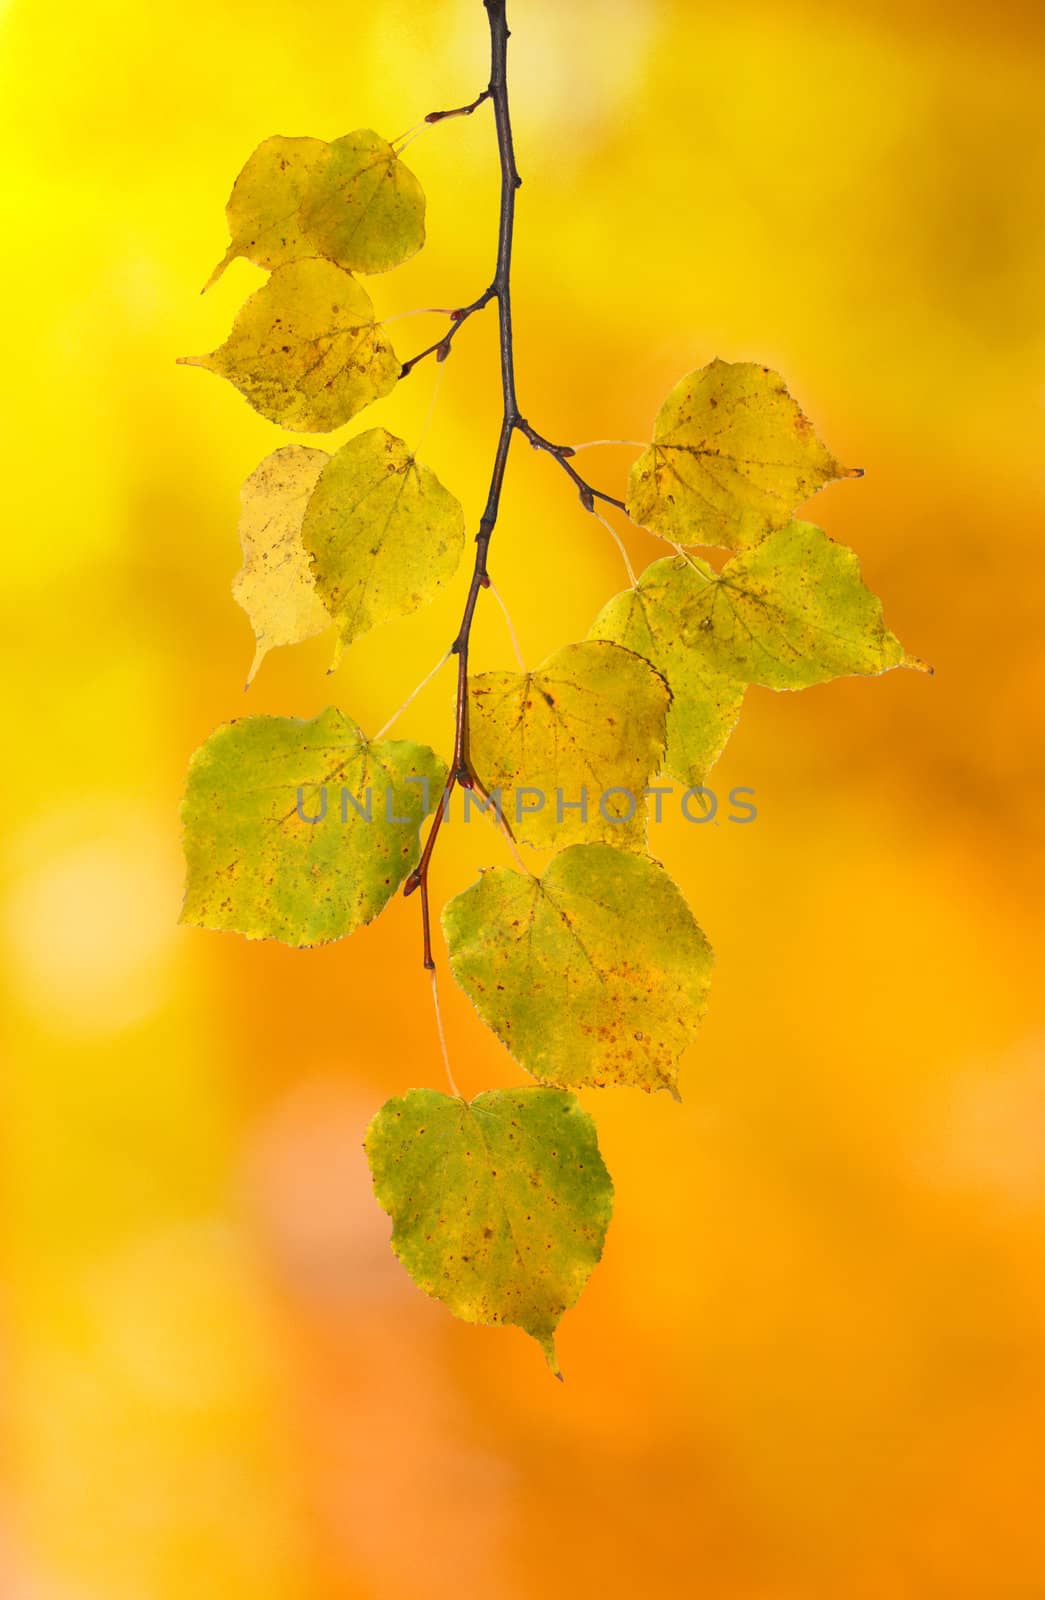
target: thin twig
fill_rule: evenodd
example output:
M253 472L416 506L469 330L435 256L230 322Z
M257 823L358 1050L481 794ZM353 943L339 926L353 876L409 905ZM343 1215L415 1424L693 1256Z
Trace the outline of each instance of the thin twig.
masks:
M431 112L423 120L429 124L436 123L449 118L468 116L472 115L478 107L491 97L492 89L488 86L471 102L466 105L447 110Z
M492 94L488 86L471 102L456 108L432 112L426 115L421 122L391 142L397 154L430 125L452 118L471 116Z
M435 965L432 952L428 878L430 861L449 799L456 784L452 771L442 791L419 862L404 882L403 894L407 896L419 889L422 910L423 964L426 969L433 970Z
M626 512L627 508L624 501L600 490L588 483L571 464L568 458L574 454L574 447L567 445L557 445L542 435L521 417L516 419L515 426L529 441L533 448L551 455L570 478L577 488L582 505L591 513L594 509L594 500L598 499Z
M409 375L416 365L431 355L435 355L437 361L442 362L448 357L453 339L467 320L476 312L482 309L497 296L496 285L492 285L468 305L449 312L451 326L444 336L419 352L402 364L399 376L401 380Z

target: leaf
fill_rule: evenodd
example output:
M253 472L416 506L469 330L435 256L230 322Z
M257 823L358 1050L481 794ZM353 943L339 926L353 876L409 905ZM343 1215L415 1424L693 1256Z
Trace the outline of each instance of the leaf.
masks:
M429 468L419 463L402 440L377 427L350 439L329 461L317 483L304 518L303 541L312 556L315 588L339 628L335 665L345 647L378 624L417 611L456 571L464 548L465 522L461 505Z
M382 910L419 858L419 827L441 792L447 769L428 747L405 741L370 742L350 719L331 707L312 720L264 716L236 720L218 728L192 756L182 811L188 877L182 922L305 947L339 939L368 922Z
M672 697L667 717L664 773L689 786L701 785L723 750L738 719L746 686L717 667L709 656L703 636L694 630L693 608L706 587L704 578L681 557L668 557L649 566L636 585L611 599L596 618L589 637L612 640L649 660L668 683Z
M666 714L670 698L667 685L645 660L613 643L590 641L568 645L530 673L489 672L469 680L469 737L471 762L486 791L499 791L503 810L517 839L533 846L601 840L642 850L647 835L643 788L659 767L664 748ZM574 808L583 803L587 814Z
M264 141L255 149L237 178L226 209L232 243L205 287L209 289L236 256L244 256L269 271L305 257L322 257L347 270L367 273L382 272L405 261L423 246L425 198L416 176L401 162L392 146L373 131L359 130L331 143L313 138L275 136Z
M676 1096L677 1059L694 1035L706 1005L713 956L709 946L677 887L660 865L647 858L601 844L573 845L553 859L540 879L502 868L491 869L445 907L442 919L454 975L486 1023L533 1077L566 1086L621 1084L650 1090L667 1087Z
M554 1349L554 1332L563 1313L575 1304L601 1254L612 1210L613 1186L599 1153L594 1122L571 1094L550 1088L482 1092L469 1102L424 1088L387 1102L368 1127L365 1144L378 1201L393 1220L392 1249L417 1285L467 1322L518 1325L538 1341L553 1372L561 1378Z
M746 683L782 690L801 688L843 675L876 674L897 666L926 670L885 627L880 603L863 585L856 556L813 525L796 521L725 564L720 574L700 557L669 557L652 564L633 588L613 598L596 619L591 636L614 639L650 660L667 680L673 697L667 720L666 772L689 784L702 784L737 721Z
M860 470L841 467L821 443L779 375L754 363L728 363L717 359L681 380L665 401L655 422L653 442L634 464L629 475L627 510L632 520L671 541L683 544L723 545L736 550L757 542L769 531L786 525L796 507L833 479L863 475Z
M687 568L678 557L658 563L664 605L675 612L686 651L701 652L713 668L741 681L779 690L801 688L846 675L875 675L900 665L927 671L923 662L907 655L898 639L885 628L880 601L864 586L855 552L833 541L817 526L797 521L767 537L761 545L728 561L718 575L708 563L696 559Z
M228 340L208 356L180 358L182 364L202 367L230 380L261 415L296 431L328 432L342 425L370 403L392 391L401 367L375 316L369 296L350 274L321 259L304 259L276 269L266 283L249 298L238 313Z
M302 204L302 224L318 253L349 269L365 273L380 273L403 263L421 249L425 236L425 196L417 178L402 162L391 145L372 130L357 130L329 144Z
M210 289L234 258L242 256L270 271L294 260L318 254L302 228L299 209L311 181L329 151L328 142L315 138L274 136L263 141L251 154L235 182L226 209L231 241L227 252L204 287Z
M233 581L233 596L248 614L258 643L246 684L251 684L267 651L277 646L303 642L329 627L332 619L317 594L301 532L306 507L319 475L331 458L325 451L289 444L268 455L242 485L238 532L245 560Z

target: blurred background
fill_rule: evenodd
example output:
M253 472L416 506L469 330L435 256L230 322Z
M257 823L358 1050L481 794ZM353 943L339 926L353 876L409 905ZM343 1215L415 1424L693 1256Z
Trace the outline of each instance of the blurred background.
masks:
M187 757L218 723L245 712L313 715L332 701L374 731L435 662L456 628L466 572L427 611L365 638L328 678L329 637L270 656L245 700L251 628L231 599L239 483L283 437L227 386L174 360L214 348L261 273L239 261L205 300L198 289L225 247L223 204L241 162L267 134L399 133L486 83L487 38L480 0L40 4L9 0L0 10L4 212L4 679L3 1019L0 1593L15 1600L297 1600L706 1594L718 1600L1004 1600L1045 1595L1041 1478L1045 1412L1045 1051L1041 909L1045 674L1041 510L1045 145L1041 115L1043 13L1029 0L728 0L514 0L511 76L521 173L515 291L521 404L558 441L643 437L672 382L716 355L777 366L835 454L868 474L822 493L807 513L855 549L896 633L936 669L782 695L754 689L713 785L756 790L754 825L663 823L651 847L681 882L718 953L710 1015L682 1070L683 1098L588 1094L618 1197L604 1262L559 1333L562 1387L521 1332L465 1327L417 1291L392 1259L359 1144L386 1096L443 1080L412 900L342 945L301 953L180 927L179 802ZM578 637L624 577L619 554L550 462L516 444L492 567L531 663ZM487 109L422 133L406 157L429 193L429 247L404 269L368 282L382 316L471 300L489 281L495 241L496 169ZM493 311L470 323L441 374L428 362L366 418L417 441L476 523L499 418ZM523 1078L443 974L444 1009L456 1074L466 1094ZM440 903L504 853L497 835L473 824L444 836L433 883ZM396 729L449 750L452 685L440 677ZM512 665L503 619L488 600L476 625L476 666ZM592 480L618 493L634 451L608 447L584 456ZM445 322L420 315L390 327L403 357L435 338ZM636 564L664 547L628 533Z

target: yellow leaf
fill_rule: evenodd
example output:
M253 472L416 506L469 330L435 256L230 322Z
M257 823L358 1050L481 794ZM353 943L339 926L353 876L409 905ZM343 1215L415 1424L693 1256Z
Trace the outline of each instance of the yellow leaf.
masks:
M371 130L359 130L331 143L314 138L274 136L256 147L238 177L226 208L231 244L205 287L209 288L236 256L244 256L269 271L304 257L323 257L346 270L368 273L382 272L403 262L418 251L424 243L425 196L415 175L401 162L392 146Z
M238 719L217 728L191 758L182 813L187 874L182 923L305 947L340 939L372 920L386 906L419 858L419 828L442 790L447 769L429 748L404 740L369 741L358 726L336 708L328 708L313 720L259 715Z
M292 430L326 432L341 426L374 400L389 393L397 381L400 364L375 317L370 297L350 274L322 259L303 259L276 269L267 282L248 299L236 317L229 339L209 356L181 358L182 364L202 367L230 380L261 415Z
M302 257L318 254L301 229L299 209L312 177L330 147L325 141L313 138L273 136L262 142L253 152L237 178L226 207L231 242L227 252L204 287L209 290L233 259L241 255L269 271Z
M786 525L795 509L830 480L861 475L861 470L841 467L825 449L779 375L756 363L729 363L717 360L682 379L665 401L656 419L653 442L634 464L629 475L627 506L631 519L672 542L685 545L718 545L738 549L758 542L767 532Z
M795 520L753 548L730 559L718 574L707 562L676 557L656 564L644 578L656 572L663 606L672 613L678 628L679 647L675 659L702 658L710 668L743 682L780 690L799 689L847 675L874 675L902 666L928 671L923 662L908 656L898 638L885 627L881 602L863 583L857 555L812 524Z
M372 130L357 130L329 144L302 203L302 225L318 253L351 270L367 273L383 272L409 259L424 245L425 196L416 176L401 162L392 146Z
M352 438L332 456L316 484L305 515L302 535L305 548L312 555L315 587L338 628L335 666L345 646L380 623L418 610L457 570L464 546L465 524L462 506L430 470L412 455L404 442L379 427Z
M601 1254L612 1210L613 1186L599 1151L594 1122L572 1095L549 1088L487 1091L469 1102L429 1089L414 1089L384 1105L368 1127L365 1144L377 1198L393 1220L392 1249L418 1287L470 1323L520 1326L539 1343L554 1374L561 1377L554 1351L554 1332L561 1317L577 1300Z
M554 857L540 879L503 868L490 869L445 907L442 918L453 974L487 1024L528 1072L543 1081L569 1087L620 1084L650 1090L666 1088L676 1095L677 1059L694 1036L706 1006L713 958L711 950L678 888L660 865L646 857L601 844L573 845Z
M233 596L249 616L258 644L246 683L251 684L267 651L277 646L303 642L329 627L332 619L317 594L301 532L306 507L317 479L330 458L325 451L289 444L266 457L243 484L238 531L245 561L233 581Z
M572 643L555 653L536 671L527 673L489 672L470 679L470 760L485 790L499 793L505 817L518 840L537 847L599 840L643 850L646 839L645 785L659 769L665 743L665 719L670 697L666 683L645 659L609 641Z
M667 681L672 697L667 717L664 772L689 786L701 785L721 753L738 720L746 686L719 668L687 627L687 606L691 603L694 580L689 575L694 571L677 556L653 563L634 586L608 601L591 628L591 638L610 639L647 659Z

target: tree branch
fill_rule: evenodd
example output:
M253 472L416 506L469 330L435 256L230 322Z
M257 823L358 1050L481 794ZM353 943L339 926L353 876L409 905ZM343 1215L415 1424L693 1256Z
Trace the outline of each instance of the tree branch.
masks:
M556 445L535 430L520 414L516 395L510 282L516 193L521 184L515 159L507 83L507 44L510 36L506 16L506 0L483 0L490 28L491 72L488 88L473 103L454 112L430 114L425 121L438 121L449 115L469 115L488 98L493 104L501 177L496 271L488 289L469 305L451 314L452 327L444 337L406 362L400 372L404 378L420 360L433 353L440 362L448 356L452 340L465 321L493 299L497 299L502 397L502 415L486 502L475 540L475 559L461 623L451 650L458 658L454 746L448 776L418 862L404 883L404 895L421 890L424 966L433 969L428 883L431 858L455 786L470 790L477 786L468 755L468 662L471 629L480 589L489 587L488 552L497 519L511 442L516 431L526 437L534 448L548 453L570 477L586 510L594 514L596 498L625 511L624 502L590 486L567 460L574 453L570 446Z
M484 0L489 22L491 49L491 72L487 95L493 102L501 175L497 263L491 286L468 310L468 314L495 297L498 304L503 410L486 504L477 533L474 565L462 619L452 650L458 657L458 671L454 747L448 777L417 867L405 880L405 895L421 888L424 958L426 968L433 968L427 879L432 855L454 786L471 787L472 781L468 757L467 682L470 633L479 591L488 584L487 555L498 513L509 449L518 416L514 375L510 283L516 192L520 184L514 153L507 86L507 46L509 35L506 17L506 0ZM467 317L459 315L444 343L447 352L450 340Z

